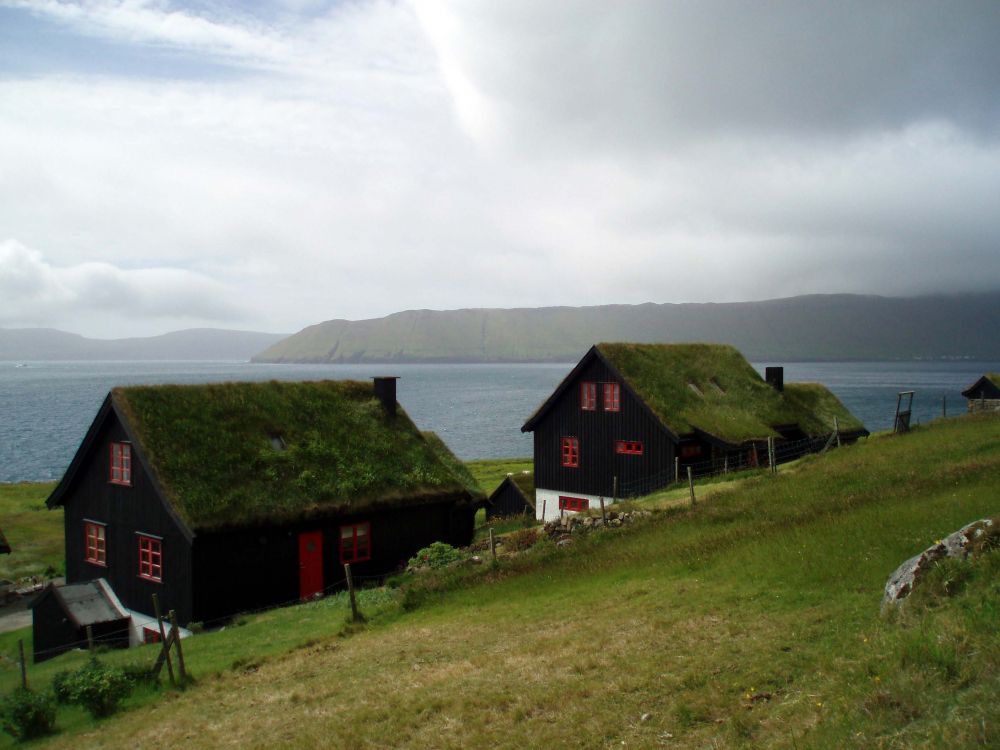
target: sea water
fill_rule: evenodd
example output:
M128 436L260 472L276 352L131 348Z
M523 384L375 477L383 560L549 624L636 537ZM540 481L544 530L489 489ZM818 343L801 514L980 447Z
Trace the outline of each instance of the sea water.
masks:
M420 429L436 431L461 459L531 456L531 434L519 431L522 425L568 373L574 363L548 364L269 365L240 362L0 362L0 482L57 480L64 472L109 390L117 385L263 380L367 379L379 375L399 375L397 399ZM913 421L922 423L942 415L942 399L946 399L949 417L965 412L966 405L959 392L984 373L1000 371L1000 363L962 361L930 362L868 362L784 363L786 382L804 381L825 383L871 431L891 428L899 391L914 390Z

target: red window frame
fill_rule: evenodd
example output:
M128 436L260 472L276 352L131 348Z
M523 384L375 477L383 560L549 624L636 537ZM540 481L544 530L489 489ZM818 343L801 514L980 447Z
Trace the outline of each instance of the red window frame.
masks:
M588 499L565 496L559 496L559 507L560 511L582 512L589 509L589 501Z
M584 411L595 411L597 404L597 394L596 383L591 381L584 381L580 383L580 408Z
M644 451L644 444L640 441L633 441L617 440L615 446L615 453L627 455L643 455Z
M143 644L149 644L160 643L162 640L159 630L148 626L143 626Z
M132 486L131 459L131 444L123 442L112 442L110 445L109 468L109 477L108 481L113 484L128 486Z
M616 382L603 383L604 410L610 412L620 412L620 384Z
M85 521L85 558L86 562L103 567L107 567L106 555L106 525L98 522Z
M561 463L562 467L575 468L579 467L579 440L575 437L562 437L561 442Z
M162 582L163 576L162 545L162 540L156 537L141 534L137 534L138 542L138 560L139 578L155 582Z
M340 526L339 541L339 554L341 563L363 562L371 559L371 526L370 521Z

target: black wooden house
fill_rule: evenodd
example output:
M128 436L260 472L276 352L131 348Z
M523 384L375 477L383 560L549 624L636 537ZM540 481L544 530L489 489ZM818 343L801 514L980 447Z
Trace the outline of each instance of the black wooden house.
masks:
M535 514L534 485L534 476L532 471L525 471L513 474L508 474L498 487L488 497L485 504L485 514L487 520L522 516Z
M439 441L421 434L395 401L395 379L377 377L375 385L349 381L239 383L116 388L108 395L61 482L48 499L48 506L65 508L66 576L69 584L104 578L131 614L140 640L152 613L151 595L157 593L163 610L176 610L179 622L212 621L237 612L310 598L344 585L344 562L359 579L395 571L420 548L437 541L466 546L472 539L475 509L483 498L472 480L453 469L458 462Z
M612 499L646 494L684 475L689 465L698 474L766 459L765 447L769 438L809 448L839 427L842 440L848 441L868 433L827 388L817 384L784 384L782 368L769 368L766 382L732 346L700 344L615 344L594 345L521 429L534 432L535 506L537 518L551 519L566 511L581 511Z
M992 411L1000 411L1000 373L988 373L980 377L977 381L961 392L968 401L968 408L969 412Z

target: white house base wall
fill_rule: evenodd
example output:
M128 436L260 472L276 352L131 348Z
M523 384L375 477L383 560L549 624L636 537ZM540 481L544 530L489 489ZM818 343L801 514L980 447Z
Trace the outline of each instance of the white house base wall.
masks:
M158 624L156 618L134 611L128 611L131 617L130 624L130 647L140 646L144 644L144 628L148 627L158 632ZM189 630L182 627L178 627L178 632L181 638L189 637L193 633ZM172 628L169 622L164 622L164 632L168 637Z
M601 496L590 495L573 492L535 488L535 516L538 521L548 521L560 518L559 500L560 496L584 499L589 500L589 510L600 509ZM603 500L606 506L611 506L612 498L604 496ZM563 513L571 513L574 511L563 511Z

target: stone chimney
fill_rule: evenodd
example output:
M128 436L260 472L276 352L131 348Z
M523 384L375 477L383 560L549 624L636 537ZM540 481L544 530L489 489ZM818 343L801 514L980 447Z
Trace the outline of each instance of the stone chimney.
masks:
M765 368L765 381L769 384L778 392L783 392L784 388L784 382L783 367L777 366L770 366Z
M388 415L393 416L396 414L397 405L396 392L396 381L400 378L397 376L381 376L373 378L374 384L374 394L380 400Z

